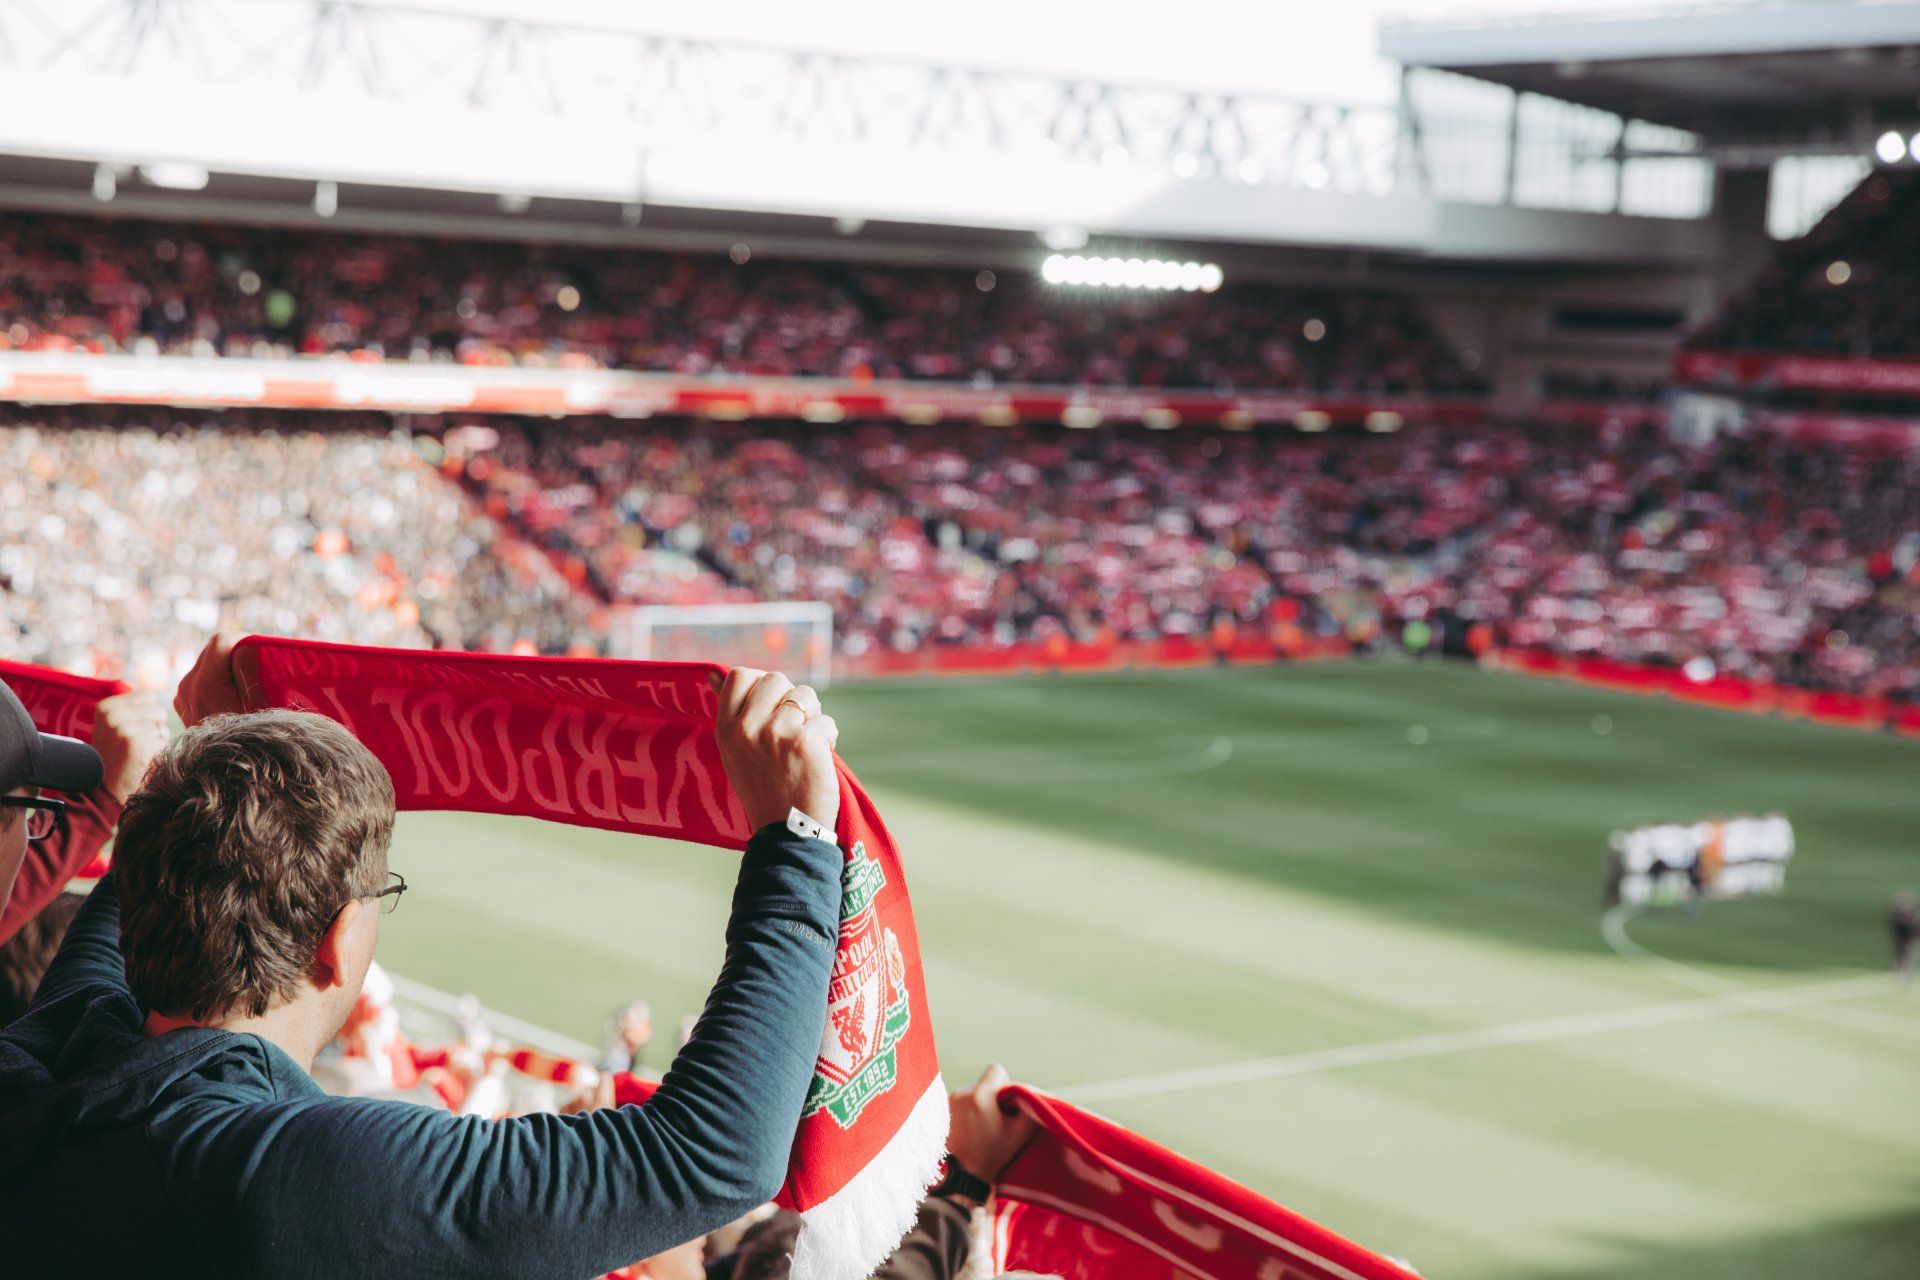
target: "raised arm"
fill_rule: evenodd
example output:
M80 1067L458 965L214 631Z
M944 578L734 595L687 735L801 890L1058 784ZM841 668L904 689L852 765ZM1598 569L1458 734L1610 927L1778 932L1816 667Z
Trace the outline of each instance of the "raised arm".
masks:
M837 932L843 855L833 843L792 833L784 820L795 807L831 829L839 808L831 749L837 730L809 690L757 672L736 672L722 689L718 736L731 780L756 831L743 858L728 930L725 964L695 1033L647 1105L489 1123L392 1103L331 1101L210 1138L209 1156L245 1168L244 1193L257 1211L274 1218L270 1235L284 1248L381 1221L412 1243L382 1262L414 1268L430 1255L435 1276L596 1275L697 1237L776 1195L780 1187L822 1034ZM326 1201L305 1194L328 1169Z

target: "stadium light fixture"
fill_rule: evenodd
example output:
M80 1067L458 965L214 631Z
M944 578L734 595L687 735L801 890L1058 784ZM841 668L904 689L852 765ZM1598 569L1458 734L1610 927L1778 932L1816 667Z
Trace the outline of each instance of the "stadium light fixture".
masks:
M1191 179L1197 175L1199 168L1199 159L1193 153L1184 151L1177 154L1172 161L1172 170L1176 177L1183 179Z
M1316 161L1307 163L1301 170L1301 179L1304 185L1310 189L1317 190L1325 188L1330 181L1331 173L1325 164Z
M140 169L143 179L152 186L170 190L193 191L203 190L209 184L210 176L206 167L188 163L166 161L143 165Z
M113 199L117 191L117 177L112 167L103 164L96 166L92 181L92 195L97 201L106 202Z
M1909 141L1909 153L1916 162L1920 162L1920 132L1916 132Z
M338 211L338 188L335 182L328 180L323 180L316 183L313 201L313 208L316 214L323 218L332 218Z
M1898 132L1889 130L1878 137L1875 150L1878 157L1884 163L1891 164L1900 161L1906 152L1907 144Z
M1218 264L1149 259L1052 254L1042 261L1040 275L1049 284L1171 291L1216 291L1224 283L1224 273Z
M1072 226L1056 226L1047 229L1041 233L1040 238L1045 247L1060 253L1070 253L1084 248L1089 240L1089 234L1085 229Z
M1242 160L1238 166L1237 171L1241 181L1249 185L1261 183L1265 179L1266 171L1264 163L1257 158L1249 157Z

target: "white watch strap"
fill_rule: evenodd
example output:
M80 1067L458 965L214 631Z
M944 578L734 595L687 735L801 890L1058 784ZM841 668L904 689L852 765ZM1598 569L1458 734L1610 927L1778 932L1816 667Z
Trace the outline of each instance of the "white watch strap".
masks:
M789 812L786 822L788 829L798 835L809 838L824 840L830 843L834 842L833 832L798 808L793 806Z

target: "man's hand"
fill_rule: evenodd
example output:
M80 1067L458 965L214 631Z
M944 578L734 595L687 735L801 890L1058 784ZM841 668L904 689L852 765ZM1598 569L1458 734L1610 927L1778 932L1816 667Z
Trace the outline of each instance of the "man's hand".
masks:
M103 766L103 787L122 805L138 789L154 756L167 745L168 737L160 694L152 692L135 692L104 698L96 705L92 740Z
M715 733L724 768L753 831L786 820L790 809L797 808L832 831L838 818L839 790L832 753L839 733L832 717L822 714L818 696L808 685L794 686L784 675L737 667L722 680L715 676L713 684L719 703Z
M246 711L246 695L257 683L257 661L250 650L236 655L233 648L242 637L233 633L221 633L211 637L175 693L172 705L185 726L192 727L212 715Z
M949 1100L950 1113L949 1154L967 1173L992 1184L1036 1131L1035 1121L1023 1114L1006 1115L999 1106L999 1093L1009 1082L1008 1072L997 1063L989 1065L972 1089L951 1093Z

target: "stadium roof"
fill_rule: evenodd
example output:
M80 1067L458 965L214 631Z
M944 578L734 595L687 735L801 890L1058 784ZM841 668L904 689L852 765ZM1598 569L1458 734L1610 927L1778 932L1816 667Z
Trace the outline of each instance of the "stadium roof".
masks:
M1708 143L1771 143L1804 151L1861 150L1880 129L1920 123L1920 3L1915 0L1762 0L1592 13L1383 24L1380 51L1406 65L1444 70L1699 134Z

